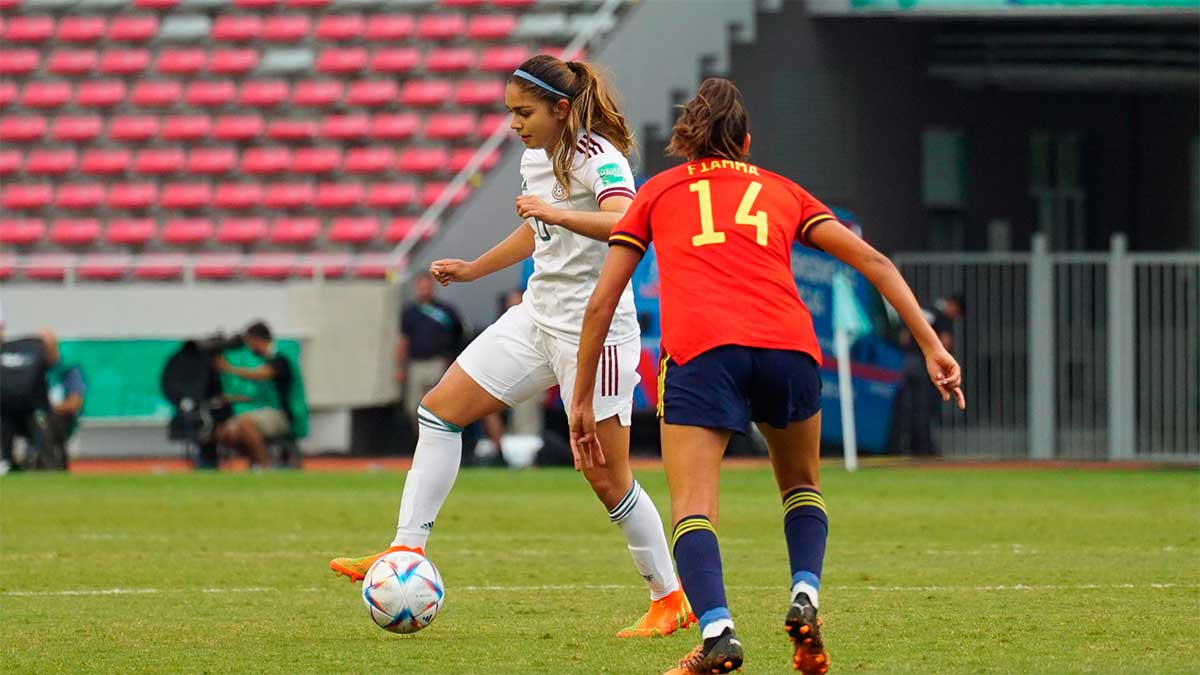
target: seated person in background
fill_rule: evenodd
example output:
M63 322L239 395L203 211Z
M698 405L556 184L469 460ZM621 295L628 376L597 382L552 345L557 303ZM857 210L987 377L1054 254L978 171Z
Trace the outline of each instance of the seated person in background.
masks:
M255 367L249 368L231 366L223 355L217 357L215 363L218 370L246 380L258 382L270 381L273 386L265 388L268 394L265 399L253 402L262 406L237 414L222 425L217 432L219 442L243 452L250 459L251 467L267 465L267 439L291 434L292 414L288 405L294 378L291 363L278 352L270 330L266 324L260 321L249 326L243 336L247 348L265 362Z
M48 430L54 441L62 450L62 463L65 470L67 462L66 448L70 438L77 429L80 415L83 408L86 385L81 368L76 364L60 360L57 364L53 365L47 373L50 409L47 419Z

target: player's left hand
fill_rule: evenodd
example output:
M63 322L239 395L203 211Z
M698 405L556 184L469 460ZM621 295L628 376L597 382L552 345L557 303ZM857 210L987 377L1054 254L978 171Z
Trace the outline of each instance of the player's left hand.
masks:
M569 415L570 441L575 471L602 466L606 464L603 452L596 430L596 423L592 401L585 404L573 404Z
M542 200L534 195L522 195L516 198L516 211L519 217L524 219L535 218L548 225L561 225L561 210L550 206Z

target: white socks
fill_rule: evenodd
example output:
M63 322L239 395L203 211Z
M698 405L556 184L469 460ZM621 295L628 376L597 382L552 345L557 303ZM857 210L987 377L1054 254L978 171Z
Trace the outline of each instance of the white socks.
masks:
M661 519L651 499L635 480L626 496L609 513L610 520L618 525L626 538L629 550L639 572L647 582L652 600L659 600L678 589L679 585L669 551Z
M419 422L418 437L411 468L406 477L399 512L396 536L391 545L424 549L437 516L455 481L461 461L462 449L462 428L443 421L421 405L417 412Z
M702 639L706 639L718 637L723 633L725 629L734 629L734 624L732 619L718 619L707 624L702 631Z
M819 608L818 590L809 584L802 581L794 583L791 593L791 597L795 598L798 593L803 592L807 594L810 601L814 608Z

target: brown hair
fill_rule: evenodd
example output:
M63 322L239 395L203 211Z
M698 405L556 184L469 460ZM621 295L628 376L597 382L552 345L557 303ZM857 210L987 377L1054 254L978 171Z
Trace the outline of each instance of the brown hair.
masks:
M629 155L634 146L632 136L624 117L617 106L613 90L596 68L584 61L565 62L551 55L537 55L524 62L519 68L569 96L570 110L560 138L555 146L551 160L556 179L569 192L569 173L577 151L576 138L582 130L602 136L624 155ZM507 81L521 86L528 93L553 105L565 98L515 74Z
M705 157L714 157L738 161L746 160L748 153L744 151L746 137L749 131L749 118L744 106L742 95L735 85L727 79L713 77L705 80L700 86L694 98L678 108L682 110L673 128L671 138L666 150L667 154L682 157L690 161Z

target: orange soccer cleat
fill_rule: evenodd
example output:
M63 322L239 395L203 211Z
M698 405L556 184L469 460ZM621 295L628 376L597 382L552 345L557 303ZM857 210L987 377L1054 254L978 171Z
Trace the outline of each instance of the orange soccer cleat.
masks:
M821 636L822 621L817 617L817 609L811 603L807 594L798 592L789 609L785 622L785 629L792 641L794 650L792 664L794 669L806 675L823 675L829 670L830 660Z
M669 635L678 630L684 629L696 623L697 620L681 588L664 597L651 602L650 608L637 622L617 633L617 638L642 637L659 637Z
M727 628L719 637L710 639L693 649L689 654L679 661L679 665L665 672L664 675L718 675L741 671L744 657L742 646L732 628Z
M358 558L340 557L330 560L329 567L338 576L346 576L353 582L361 582L372 564L386 554L401 551L409 551L424 556L424 551L421 547L392 546L383 552Z

